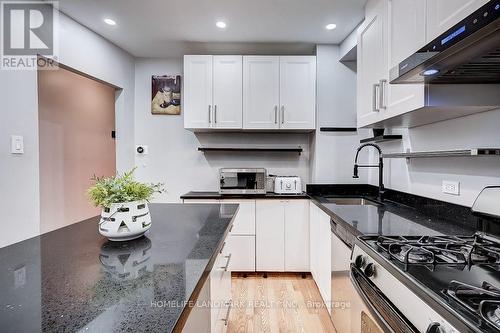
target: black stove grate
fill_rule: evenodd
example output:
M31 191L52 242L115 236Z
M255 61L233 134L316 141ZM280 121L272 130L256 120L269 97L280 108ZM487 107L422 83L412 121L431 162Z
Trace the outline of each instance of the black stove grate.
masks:
M418 264L431 265L440 265L469 266L481 264L494 265L500 265L500 242L493 239L486 238L479 234L471 236L412 236L408 237L398 236L379 236L375 244L387 253L391 257L406 265Z
M496 328L500 330L500 290L496 287L485 281L483 282L481 287L477 287L457 281L451 281L450 286L443 292L452 298L451 299L475 314L479 315L484 321Z

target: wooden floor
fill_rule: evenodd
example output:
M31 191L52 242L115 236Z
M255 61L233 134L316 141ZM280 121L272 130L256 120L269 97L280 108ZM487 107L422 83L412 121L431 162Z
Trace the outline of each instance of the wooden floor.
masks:
M232 291L233 305L228 326L228 332L288 332L292 333L301 332L307 333L326 332L335 332L327 310L322 303L320 294L315 283L309 274L304 280L300 274L268 274L268 278L263 278L262 274L250 274L245 278L239 273L234 273L232 279Z

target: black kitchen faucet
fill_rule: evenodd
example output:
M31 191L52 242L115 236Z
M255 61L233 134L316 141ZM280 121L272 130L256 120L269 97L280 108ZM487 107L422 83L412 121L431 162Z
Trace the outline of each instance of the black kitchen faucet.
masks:
M356 154L354 163L354 167L353 178L359 178L358 171L359 168L379 168L379 182L378 199L382 201L385 190L383 182L383 159L382 152L381 148L377 145L373 143L367 143L358 147ZM379 165L358 165L357 162L360 151L365 147L369 146L374 147L378 151L379 157Z

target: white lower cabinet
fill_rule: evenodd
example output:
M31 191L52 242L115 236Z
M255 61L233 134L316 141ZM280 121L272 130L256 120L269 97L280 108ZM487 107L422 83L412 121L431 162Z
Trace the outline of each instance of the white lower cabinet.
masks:
M309 249L308 200L257 200L256 205L256 271L274 271L281 272L286 271L309 272Z
M227 200L225 199L220 202L223 204L239 204L239 208L238 213L235 219L231 233L233 235L255 235L255 200Z
M273 271L284 272L285 245L284 228L285 226L283 201L279 200L256 200L256 271Z
M311 259L309 241L309 200L295 199L288 200L268 199L257 200L247 199L234 200L230 199L219 200L215 199L185 199L184 203L205 203L209 204L222 203L221 212L224 212L224 204L239 204L240 206L231 231L226 240L225 248L232 254L230 265L230 271L247 272L261 271L266 272L309 272Z
M210 295L211 307L210 305L211 313L211 332L216 333L225 332L227 329L228 321L231 308L231 273L230 266L233 255L226 246L223 252L219 255L210 274Z
M198 296L196 304L191 310L182 331L186 333L196 332L209 333L223 333L227 331L228 320L230 315L232 298L231 295L231 275L230 266L232 255L225 245L218 255L208 278L202 287Z
M310 260L309 249L309 200L291 200L285 203L285 271L290 272L306 272L310 271L309 258Z
M231 271L248 272L254 272L256 268L255 263L255 235L232 235L232 234L228 236L226 246L232 254L230 265Z
M310 202L310 243L311 272L320 292L323 300L327 307L329 312L331 312L331 236L330 219L329 215L325 213L312 202Z

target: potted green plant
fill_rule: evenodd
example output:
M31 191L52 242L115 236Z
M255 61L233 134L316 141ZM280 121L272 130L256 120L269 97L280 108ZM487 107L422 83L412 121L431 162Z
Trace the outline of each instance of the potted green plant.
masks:
M110 178L93 176L94 185L89 188L88 193L90 199L96 207L102 207L101 218L99 224L99 232L110 240L115 241L124 241L134 239L143 235L151 226L151 217L149 211L148 203L152 198L154 194L163 192L163 184L148 184L135 181L133 175L135 168L130 171L126 172L122 175L117 175Z

